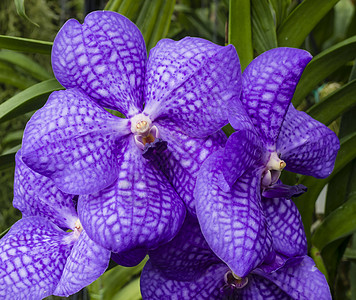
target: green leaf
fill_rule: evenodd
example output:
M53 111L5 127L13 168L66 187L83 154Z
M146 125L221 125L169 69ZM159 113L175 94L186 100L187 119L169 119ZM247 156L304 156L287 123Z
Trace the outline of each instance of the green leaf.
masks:
M299 105L305 97L307 95L314 89L316 85L322 81L344 64L356 58L356 35L335 45L322 52L313 58L309 64L308 64L303 73L297 87L292 101L295 106Z
M251 0L252 25L252 35L253 45L258 55L266 51L277 47L277 43L276 30L272 13L271 8L267 0Z
M21 147L21 145L18 145L12 148L7 151L3 151L5 152L1 155L0 156L0 170L6 169L14 166L15 164L15 157L16 153Z
M312 238L312 244L316 246L317 248L322 249L328 244L336 240L351 234L356 231L356 195L353 196L349 200L327 216L316 230Z
M24 38L0 35L0 49L6 49L18 51L22 52L33 53L48 54L50 56L53 43L51 42L37 40Z
M348 260L352 260L356 262L356 248L347 248L344 254L344 258Z
M356 80L353 80L326 97L323 101L316 104L311 107L307 112L311 116L324 124L329 125L333 121L356 105Z
M137 19L136 24L140 29L146 42L147 49L149 50L156 45L158 41L166 36L168 32L174 7L175 0L154 0L150 1L145 1Z
M242 71L246 68L248 64L252 61L253 57L252 38L251 19L250 4L250 0L230 0L229 7L229 23L228 38L229 44L234 45L236 49L240 59L241 67Z
M140 289L140 278L135 278L128 284L117 293L112 299L113 300L123 300L121 299L130 300L138 300L142 299Z
M119 1L121 2L120 5L116 11L125 16L134 22L136 21L142 7L144 0L138 0L134 1L130 0L122 0L124 1Z
M291 4L291 0L270 0L271 4L272 5L275 12L276 22L276 27L278 28L280 24L282 24L288 15L288 8L289 8Z
M36 26L39 27L39 25L31 20L26 14L25 9L24 0L14 0L14 1L16 8L18 14L23 17L31 23Z
M7 66L4 66L1 62L0 67L0 82L6 84L11 85L19 89L23 90L27 88L36 83L37 82L32 79L24 76L19 74L19 73L12 69Z
M29 74L40 81L49 79L53 76L48 72L39 64L30 58L25 55L11 51L7 51L4 50L0 51L0 61L4 61L5 62L10 63L19 67L26 71Z
M49 94L54 91L64 89L58 82L56 79L50 79L34 85L19 93L9 99L1 104L0 105L0 122L2 122L42 107L47 99Z
M307 36L321 19L328 13L339 0L305 0L297 6L285 20L278 29L277 34L278 46L283 47L300 47Z
M313 177L309 176L301 176L299 183L307 186L308 190L307 192L294 200L295 203L299 210L302 217L303 222L308 241L310 243L311 236L310 229L312 224L315 202L323 187L351 161L356 157L356 132L351 134L340 140L340 144L341 146L336 159L333 173L328 177L324 179L317 179Z
M12 228L9 228L7 229L1 233L0 234L0 239L7 234L7 232Z
M317 268L323 273L327 281L328 281L328 273L326 268L322 257L319 250L315 247L313 245L310 251L311 256L316 264Z

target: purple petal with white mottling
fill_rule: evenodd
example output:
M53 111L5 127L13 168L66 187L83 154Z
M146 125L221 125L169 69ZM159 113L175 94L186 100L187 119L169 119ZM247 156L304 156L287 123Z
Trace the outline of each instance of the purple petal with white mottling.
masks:
M256 168L260 165L262 166L263 151L263 147L261 143L260 138L254 130L243 129L233 133L229 138L226 144L224 152L224 160L222 166L222 170L225 179L230 186L232 186L240 176L252 167Z
M245 288L241 289L240 294L242 300L292 300L292 298L282 290L274 284L268 280L267 280L262 277L256 275L252 275L248 277L249 283Z
M205 137L215 132L228 123L228 112L226 108L238 101L241 89L241 74L239 60L235 48L231 45L223 47L203 39L187 37L179 41L175 41L167 39L161 40L151 51L147 65L145 99L146 105L144 111L153 121L157 118L166 119L173 122L187 134L193 137Z
M203 274L210 265L222 262L219 258L213 253L202 235L198 221L193 217L188 214L179 232L172 241L154 250L149 252L150 260L160 271L166 278L176 280L184 280L182 281L192 280L203 275Z
M95 243L89 238L84 230L80 234L79 238L74 245L65 265L61 278L53 294L59 296L68 296L77 292L97 279L104 273L108 266L110 258L110 251L103 248Z
M143 158L141 150L137 147L132 138L125 152L118 178L115 183L95 194L80 196L78 204L78 213L83 226L91 238L99 244L113 252L128 251L136 247L153 248L168 241L174 237L184 220L186 210L183 202L179 197L162 172L153 167L151 163Z
M113 108L120 111L129 118L142 110L143 106L143 90L145 71L145 65L147 57L144 39L138 28L127 18L114 12L104 11L96 11L87 15L82 26L78 21L71 19L65 23L55 38L52 51L52 67L57 80L66 88L78 87L103 106Z
M28 123L24 132L22 153L23 161L35 171L52 179L58 188L69 194L84 194L98 191L108 186L117 178L120 161L122 141L125 141L124 135L130 133L129 120L113 116L91 100L76 88L52 93L45 106L36 112Z
M136 248L131 250L118 253L111 252L111 259L121 266L130 267L136 266L137 265L144 259L147 254L147 250L143 248Z
M155 265L152 264L151 260L148 261L143 269L140 280L141 290L142 296L144 300L162 300L166 299L177 300L189 300L193 299L200 300L222 300L224 295L221 293L220 288L224 285L223 276L229 270L223 263L211 265L206 271L205 274L196 278L195 280L185 281L174 280L166 278Z
M241 96L241 100L245 107L246 111L259 131L261 136L269 150L275 151L275 145L282 123L290 102L292 98L297 84L304 69L312 57L309 53L303 50L292 48L276 48L265 52L253 60L244 71L242 82L243 86Z
M264 277L270 280L294 299L317 300L327 300L331 299L330 289L324 276L317 268L313 260L309 256L304 256L300 262L292 258L290 263L287 262L283 268L269 274L256 270L256 274Z
M172 184L174 188L185 203L189 212L195 216L195 203L193 193L196 179L199 170L203 162L213 153L224 146L227 140L226 136L221 130L206 138L193 138L186 135L173 125L167 123L163 127L160 122L156 122L157 126L161 135L162 139L168 142L168 150L162 153L159 163L161 168Z
M31 217L22 219L13 225L11 229L0 241L0 299L41 299L52 294L56 286L59 281L67 259L71 250L71 245L66 243L65 239L68 234L46 219L41 217Z
M271 239L266 229L266 221L262 211L260 188L260 173L255 170L245 173L228 192L222 191L219 187L219 182L220 164L224 154L221 149L209 157L203 165L199 172L195 190L196 208L199 221L203 234L212 250L225 262L234 273L240 277L244 277L254 268L258 265L263 262L268 253L272 250L271 245Z
M298 197L302 195L303 193L307 192L307 187L301 184L291 186L282 184L283 183L276 183L264 188L262 192L262 196L266 198L285 198L290 199L293 197Z
M286 170L306 175L310 175L319 178L324 178L330 175L334 167L335 159L340 146L339 141L335 133L323 124L315 120L304 112L297 111L291 103L281 129L277 142L277 151L281 154L281 158L286 161Z
M73 195L65 194L58 189L50 179L35 172L26 166L22 160L21 153L21 149L17 153L15 158L16 162L14 184L14 193L13 206L21 211L23 217L36 216L42 216L53 222L58 226L64 228L74 228L77 215L73 201Z
M269 229L272 236L273 246L276 251L289 257L307 255L307 242L300 214L296 206L292 200L281 198L276 198L272 199L262 198L262 203L267 219Z

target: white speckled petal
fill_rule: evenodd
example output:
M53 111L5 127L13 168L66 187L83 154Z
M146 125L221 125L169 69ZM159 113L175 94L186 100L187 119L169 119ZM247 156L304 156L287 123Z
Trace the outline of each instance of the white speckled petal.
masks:
M139 247L150 249L168 241L174 237L184 220L186 210L184 204L161 171L154 168L150 162L142 157L142 152L135 144L133 138L125 152L118 178L114 184L94 194L79 197L78 208L79 217L90 238L102 246L113 252L127 251Z
M166 278L185 281L194 279L203 275L208 267L213 264L221 263L220 259L213 253L202 235L199 224L197 219L187 214L186 218L179 232L172 241L159 247L149 252L150 261L159 269Z
M119 165L118 159L121 155L123 136L130 133L129 120L113 116L91 100L76 88L52 93L44 107L39 110L32 116L25 129L22 146L22 153L23 161L35 171L48 177L55 182L56 186L63 191L70 194L84 194L98 191L109 185L117 178Z
M241 74L239 60L235 48L231 45L223 47L203 39L187 37L179 41L164 39L157 43L156 47L151 50L147 66L145 96L146 105L144 111L153 121L157 118L166 119L170 122L174 122L183 132L194 137L205 137L215 132L228 123L228 112L226 108L238 101L241 89Z
M16 155L16 162L14 184L14 193L13 206L21 211L23 217L34 216L42 216L53 222L58 226L64 228L74 228L77 215L73 201L73 195L65 194L58 189L50 179L33 171L23 163L21 155L21 150L19 150Z
M274 248L277 252L281 253L289 257L307 255L307 242L301 217L299 212L293 201L289 199L279 198L270 199L266 198L262 198L262 202L271 234Z
M334 132L324 125L311 117L304 112L297 111L291 103L281 129L277 142L277 151L281 154L281 158L286 161L286 170L319 178L324 178L330 175L333 169L337 153L340 147L338 138Z
M284 267L274 272L268 274L257 270L255 271L258 275L262 276L271 281L281 289L285 291L292 299L315 300L331 300L330 290L327 282L324 276L317 268L313 260L309 256L304 256L301 261L299 260L291 259L289 263L287 262Z
M282 290L270 281L264 278L257 275L252 275L248 277L249 282L247 286L240 291L240 296L242 300L292 300L292 298Z
M165 299L176 300L193 300L191 299L200 300L223 300L224 296L220 289L224 284L224 275L228 270L227 266L221 263L212 265L207 269L204 275L198 277L194 280L186 281L181 281L169 279L164 276L157 267L151 263L151 260L148 261L143 269L140 280L142 296L143 300L161 300Z
M52 50L52 68L57 79L65 88L79 88L103 106L113 108L120 111L129 118L142 110L143 106L143 92L145 68L147 57L144 39L138 28L127 18L117 13L108 11L96 11L87 15L83 25L73 19L66 22L56 36Z
M84 229L80 234L79 238L74 245L65 265L61 278L53 294L57 296L64 296L66 297L77 292L97 279L104 273L108 266L110 258L110 251L105 249L98 245L89 238Z
M156 122L162 139L168 142L168 147L167 151L163 152L159 161L160 166L179 195L185 203L189 212L195 215L195 206L193 192L197 175L202 163L214 152L224 146L227 139L225 134L220 130L212 135L205 138L193 138L188 136L182 132L172 124L167 123L163 127L160 122Z
M262 210L260 190L260 173L255 170L248 172L241 176L231 188L231 190L226 192L220 189L219 185L221 178L221 161L224 155L221 149L209 157L202 166L199 172L195 190L196 208L197 214L203 235L211 248L217 256L225 262L234 273L240 277L244 277L254 268L263 262L267 255L272 251L271 244L271 238L268 233L266 227L266 220Z
M246 110L260 134L265 143L270 150L274 150L276 141L285 115L295 90L297 84L304 69L312 57L309 53L303 50L292 48L276 48L265 52L253 60L244 71L242 80L243 86L241 96L241 100L244 105Z
M26 300L41 299L53 294L55 288L59 281L67 259L71 250L71 245L65 242L65 238L68 234L46 219L41 217L30 217L22 219L13 225L11 229L0 241L0 298L8 300Z

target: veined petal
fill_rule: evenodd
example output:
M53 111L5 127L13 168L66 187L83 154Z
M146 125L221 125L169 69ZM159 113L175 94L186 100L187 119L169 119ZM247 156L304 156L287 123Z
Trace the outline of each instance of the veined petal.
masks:
M225 134L221 130L205 138L195 138L189 137L172 124L166 123L163 127L160 122L156 122L157 126L161 135L162 139L168 142L168 149L164 152L161 155L159 163L161 168L179 195L185 203L189 212L195 216L195 203L193 193L196 179L199 170L203 162L213 153L217 150L222 148L225 144L227 139Z
M274 272L268 274L263 272L256 271L258 275L262 276L271 281L281 289L285 291L292 299L319 300L327 300L331 299L330 289L324 276L317 268L313 260L309 256L304 256L302 260L300 261L293 259L282 268Z
M245 107L246 111L249 115L269 150L275 151L275 144L285 115L295 90L297 84L304 69L312 57L309 53L303 50L292 48L276 48L265 52L252 61L245 70L243 74L241 100Z
M87 15L83 25L73 19L66 22L56 36L52 50L52 65L54 73L57 79L64 87L69 88L77 87L96 100L100 105L118 110L129 118L142 110L143 106L143 91L145 71L145 65L147 57L144 39L135 24L125 17L117 13L108 11L96 11Z
M111 259L117 263L119 265L127 267L132 267L137 265L144 259L147 254L147 250L143 248L136 248L128 251L124 251L119 253L112 252L111 255Z
M256 275L252 275L248 277L249 282L247 286L240 291L240 295L241 299L256 300L292 300L292 298L282 290L274 284L268 280Z
M25 165L21 156L21 148L17 153L15 158L16 162L14 184L14 196L13 203L14 207L20 210L23 217L36 216L42 216L53 222L58 226L64 228L74 228L77 215L73 201L73 195L66 194L59 190L50 179L35 172Z
M273 198L275 199L262 198L262 203L267 219L269 228L272 236L273 246L276 251L289 257L307 255L307 242L300 214L297 208L292 200L281 198Z
M200 300L208 300L212 299L217 300L222 300L224 296L220 289L224 284L223 276L227 272L228 268L222 263L212 265L206 270L205 274L193 280L185 281L181 281L167 278L150 261L149 259L143 269L140 280L141 290L142 296L144 300L159 300L163 299L182 300L189 300L193 299Z
M241 88L241 74L239 60L235 48L231 45L223 47L199 38L187 37L179 41L175 41L167 39L161 40L151 51L147 66L145 97L146 105L144 111L153 121L157 118L166 119L173 122L187 134L193 137L205 137L215 132L228 123L227 106L232 105L239 99Z
M67 259L71 250L71 245L67 243L65 238L68 234L46 219L42 217L31 217L22 219L13 225L11 229L0 241L0 299L13 299L24 300L41 299L53 294L54 289L59 281Z
M281 158L286 161L286 170L306 175L313 176L317 178L324 178L330 175L333 169L337 153L340 147L338 138L335 133L323 124L314 119L304 112L297 111L291 103L282 126L277 142L277 151L281 154Z
M224 151L224 157L222 166L222 170L225 179L230 186L231 187L241 175L247 171L251 168L258 168L258 166L262 164L263 154L263 147L260 141L260 137L256 134L255 130L243 129L233 133L229 138L226 144Z
M80 234L79 238L74 245L65 265L61 278L53 294L59 296L64 296L66 297L77 292L97 279L104 273L108 266L110 258L110 251L103 248L95 243L89 238L84 229Z
M220 189L219 185L220 175L220 164L224 154L221 149L209 157L202 166L199 172L195 189L196 209L201 229L206 240L211 248L220 259L224 261L235 274L240 277L244 277L254 268L263 262L270 251L272 251L271 244L271 238L266 229L266 221L262 211L260 188L260 176L255 170L245 173L231 188L231 190L226 192Z
M168 279L185 281L194 280L203 275L208 268L213 264L221 263L220 259L213 253L202 235L198 221L188 213L181 229L174 239L168 243L163 245L156 249L149 251L150 260L155 267Z
M150 161L143 158L141 150L136 146L132 137L125 153L119 172L119 176L115 183L97 193L79 197L78 208L79 217L90 238L102 246L113 252L127 251L139 247L148 249L153 248L172 239L182 225L186 210L184 204L161 171L153 167Z
M56 186L63 191L70 194L84 194L98 191L108 186L117 178L119 165L122 137L130 133L129 120L113 116L95 103L77 89L72 89L52 93L44 107L37 111L28 123L25 129L22 146L22 156L25 163L35 171L48 177L55 182Z

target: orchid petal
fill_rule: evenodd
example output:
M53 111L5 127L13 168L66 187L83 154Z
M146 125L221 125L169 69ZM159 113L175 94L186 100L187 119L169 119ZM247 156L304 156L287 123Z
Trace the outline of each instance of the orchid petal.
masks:
M187 215L182 227L179 232L172 241L159 247L149 252L150 260L155 266L166 278L170 279L187 281L202 276L206 269L213 264L220 263L219 258L212 252L200 230L199 223L194 217Z
M52 64L54 73L57 79L64 87L69 88L77 87L96 100L100 105L118 110L129 118L143 110L143 92L145 65L147 57L144 39L135 24L125 17L114 12L106 11L96 11L87 15L83 25L73 19L66 22L58 33L54 41L52 52Z
M225 135L221 130L206 138L193 138L186 135L172 124L163 126L158 121L157 124L162 139L168 142L168 150L163 153L160 159L160 166L163 171L179 195L185 203L189 212L195 216L195 206L193 194L196 179L199 170L202 164L207 158L211 154L225 145L227 139Z
M68 296L77 292L97 279L104 273L108 266L110 258L110 251L107 250L94 243L87 235L84 229L80 234L79 238L74 245L65 265L61 278L53 294L59 296Z
M187 37L179 41L175 41L167 39L161 40L151 51L147 66L145 97L146 104L144 112L150 116L151 120L160 119L165 119L173 122L187 134L193 137L207 137L228 123L228 112L226 108L239 99L241 88L241 74L239 60L236 51L232 45L222 47L204 39Z
M21 149L17 153L15 158L16 162L14 184L14 194L13 205L22 212L22 217L37 216L42 216L53 222L58 226L64 228L74 228L77 215L73 201L73 195L65 194L58 189L50 179L35 172L26 166L22 160L21 153Z
M290 296L289 296L282 290L270 281L256 275L253 275L248 277L249 282L247 286L241 290L240 295L241 299L256 300L292 300Z
M128 251L137 247L150 249L168 241L174 237L183 222L186 210L184 204L161 171L154 168L150 162L142 157L141 151L135 144L132 138L125 152L117 181L112 185L95 194L79 196L78 211L79 217L89 237L103 247L113 252Z
M143 269L140 280L141 280L141 291L143 300L156 300L167 299L167 295L172 300L189 300L193 299L200 300L210 300L208 299L222 300L224 296L220 289L224 284L223 277L228 269L224 264L215 264L211 266L206 270L205 274L193 280L187 281L182 281L166 278L154 264L149 259Z
M0 241L0 299L16 299L20 300L27 299L41 299L52 294L56 286L59 281L67 259L71 250L71 245L65 242L67 233L49 221L42 217L30 217L22 219L13 225L9 232Z
M324 178L330 175L334 167L335 159L340 146L339 141L335 133L323 124L317 121L305 113L296 110L291 103L281 129L277 142L277 151L281 154L281 158L286 161L286 170L319 178Z
M291 259L291 263L287 264L282 268L269 274L262 272L258 272L258 275L262 276L270 280L294 299L317 300L323 299L324 300L331 299L330 289L324 276L317 268L313 260L309 256L304 256L301 261L295 261L295 259Z
M84 194L98 191L109 185L117 178L120 161L120 143L124 135L130 133L128 120L119 118L110 114L93 102L77 89L73 89L52 93L45 106L36 112L28 123L24 132L22 153L23 161L35 171L52 179L58 188L69 194Z
M241 100L245 107L246 111L259 132L268 149L274 151L275 145L282 123L290 102L292 98L297 84L304 69L312 57L309 53L303 50L291 48L276 48L265 52L256 58L248 65L243 74Z
M231 187L236 181L240 176L252 167L255 168L262 163L262 158L263 150L262 145L260 141L260 137L256 134L254 130L240 130L233 133L229 138L226 144L224 154L224 160L222 166L222 170L225 179L230 186Z
M243 174L228 193L219 188L220 175L220 164L223 157L223 151L219 150L209 157L203 165L199 172L195 190L196 208L199 221L204 236L212 250L221 258L238 277L245 277L253 268L262 263L267 255L271 250L271 239L266 229L266 221L262 211L260 189L260 175L254 170Z
M117 263L119 265L127 267L132 267L137 265L145 258L147 254L147 250L143 248L137 248L126 251L125 251L118 253L111 252L111 259Z

